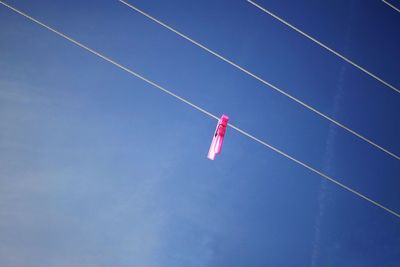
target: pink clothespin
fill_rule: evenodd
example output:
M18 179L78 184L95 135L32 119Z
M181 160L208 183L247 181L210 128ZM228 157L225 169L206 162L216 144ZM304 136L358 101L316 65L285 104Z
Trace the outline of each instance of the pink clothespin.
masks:
M222 115L218 122L212 141L207 157L211 160L214 160L216 155L220 153L225 134L228 123L229 117L225 115Z

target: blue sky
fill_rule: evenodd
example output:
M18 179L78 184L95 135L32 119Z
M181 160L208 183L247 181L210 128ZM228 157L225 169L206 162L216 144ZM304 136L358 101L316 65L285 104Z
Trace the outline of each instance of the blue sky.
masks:
M206 157L216 121L9 10L0 5L0 188L0 266L393 266L400 264L400 222L398 218L374 206L235 131L228 129L221 155L212 163ZM396 211L400 212L400 162L330 123L252 78L191 44L117 1L75 1L47 0L35 1L9 0L8 3L113 59L213 113L229 115L232 123ZM267 80L395 153L400 155L400 95L270 17L245 1L151 1L131 0L129 2L252 71ZM400 39L399 34L400 14L380 1L261 1L257 2L396 86L400 88Z

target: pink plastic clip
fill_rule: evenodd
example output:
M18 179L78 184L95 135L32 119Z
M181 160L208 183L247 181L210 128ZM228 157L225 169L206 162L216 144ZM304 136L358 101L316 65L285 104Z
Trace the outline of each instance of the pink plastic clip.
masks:
M220 154L221 149L223 142L226 130L228 123L229 117L225 115L222 115L218 122L212 141L207 157L211 160L215 159L216 154Z

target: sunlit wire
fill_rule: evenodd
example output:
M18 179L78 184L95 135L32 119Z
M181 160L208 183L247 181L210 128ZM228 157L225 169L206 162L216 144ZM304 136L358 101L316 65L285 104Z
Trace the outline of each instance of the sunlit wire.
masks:
M400 13L400 9L395 6L392 4L384 0L381 1L383 2L395 10Z
M38 20L19 10L0 0L0 3L6 7L32 21L63 38L108 62L119 68L140 79L160 90L179 100L212 118L218 120L217 116L213 114L185 99L177 95L158 84L115 61L110 58L83 44ZM400 214L375 201L361 193L339 182L335 179L323 173L303 162L295 158L273 146L259 139L247 132L232 124L227 124L233 129L272 150L300 165L315 173L331 182L348 191L365 200L382 209L399 218L400 218Z
M136 7L122 0L118 1L122 3L134 10L145 16L153 21L178 35L183 38L206 51L250 76L280 93L304 107L343 129L373 146L394 158L400 161L400 156L399 156L369 139L352 129L337 121L331 117L325 114L313 107L309 105L297 98L293 96L269 82L260 77L248 70L207 47L175 29L152 16Z
M251 0L246 1L250 3L267 14L271 16L279 21L312 41L327 50L345 61L378 81L395 91L395 92L400 93L400 90L386 81L362 67L353 61L349 59L333 49L324 44L308 34L296 27L270 11Z

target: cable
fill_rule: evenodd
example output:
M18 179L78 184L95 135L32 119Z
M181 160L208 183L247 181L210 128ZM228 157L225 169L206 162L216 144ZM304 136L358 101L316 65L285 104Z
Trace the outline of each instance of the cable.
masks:
M20 11L4 2L0 1L0 3L19 14L27 18L43 27L64 38L78 46L90 52L108 62L127 72L148 83L154 86L168 94L182 101L196 109L217 120L220 118L212 114L196 105L177 95L155 83L151 81L137 73L124 66L92 49L88 47L66 35L43 23L28 15Z
M108 62L119 68L140 79L175 98L203 113L214 119L218 120L218 117L187 100L173 93L162 86L150 80L106 56L66 35L45 24L21 11L0 0L0 4L1 4L22 16L32 21L63 38ZM257 138L243 130L232 124L228 124L228 126L242 134L261 144L287 158L319 175L324 178L361 198L399 218L400 218L400 214L371 199L355 190L339 182L333 178L315 169L307 164L300 161L269 144Z
M187 36L164 23L145 12L130 4L122 0L118 1L122 3L153 21L183 38L206 51L250 76L287 97L304 107L336 125L380 150L394 158L400 161L400 157L396 154L381 146L348 127L325 114L321 112L297 98L284 91L276 86L253 73L241 66L235 63L223 56Z
M250 3L261 10L279 21L297 32L324 48L358 69L385 85L400 94L400 90L394 86L385 81L381 78L367 70L351 60L346 57L342 55L338 52L330 48L316 39L289 23L283 19L274 14L270 11L254 2L250 0L246 0Z
M381 1L383 2L395 10L400 13L400 9L395 6L392 4L384 0Z
M323 173L303 162L293 157L261 140L231 124L228 124L228 126L247 136L257 142L267 147L283 156L300 165L317 174L331 182L350 192L371 203L400 218L400 214L392 210L373 200L353 189L341 183L335 179Z

